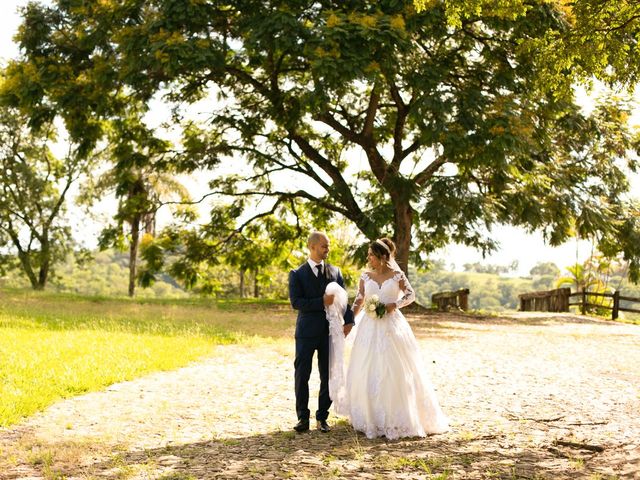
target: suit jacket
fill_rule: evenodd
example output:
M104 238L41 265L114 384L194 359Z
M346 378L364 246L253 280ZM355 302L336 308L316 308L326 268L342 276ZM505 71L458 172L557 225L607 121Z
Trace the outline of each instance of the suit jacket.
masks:
M325 263L323 275L317 277L307 261L297 269L289 272L289 296L292 307L298 311L295 334L295 338L305 338L323 336L330 334L324 306L323 298L326 286L333 281L337 282L341 287L345 288L344 281L339 268ZM354 324L352 309L348 306L344 316L345 324Z

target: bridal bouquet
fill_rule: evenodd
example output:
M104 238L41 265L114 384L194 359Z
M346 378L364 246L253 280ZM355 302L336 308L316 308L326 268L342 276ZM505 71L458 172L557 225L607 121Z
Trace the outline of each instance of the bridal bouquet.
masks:
M382 318L387 312L386 309L386 305L380 302L378 295L374 294L365 300L365 308L368 314L374 315L378 318Z

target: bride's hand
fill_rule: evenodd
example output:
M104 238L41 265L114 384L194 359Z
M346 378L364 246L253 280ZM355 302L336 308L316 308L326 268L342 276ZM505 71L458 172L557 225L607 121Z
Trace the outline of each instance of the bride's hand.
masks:
M391 304L386 304L386 309L387 313L390 313L396 309L397 307L396 303L389 303Z

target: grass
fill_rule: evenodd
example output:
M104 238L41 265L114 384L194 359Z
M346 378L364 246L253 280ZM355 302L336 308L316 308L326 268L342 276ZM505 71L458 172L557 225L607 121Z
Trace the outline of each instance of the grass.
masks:
M61 399L101 389L108 385L138 377L151 372L178 368L212 352L216 345L260 342L269 337L279 337L290 334L294 321L290 307L277 302L226 302L220 307L210 300L196 299L164 301L150 300L112 299L20 290L0 290L0 426L11 425Z

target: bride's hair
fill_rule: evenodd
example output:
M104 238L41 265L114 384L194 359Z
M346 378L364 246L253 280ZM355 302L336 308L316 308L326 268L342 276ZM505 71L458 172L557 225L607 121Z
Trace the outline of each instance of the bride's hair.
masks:
M373 241L370 246L372 252L376 257L380 259L385 258L389 258L395 254L396 248L395 243L390 239L386 237Z

